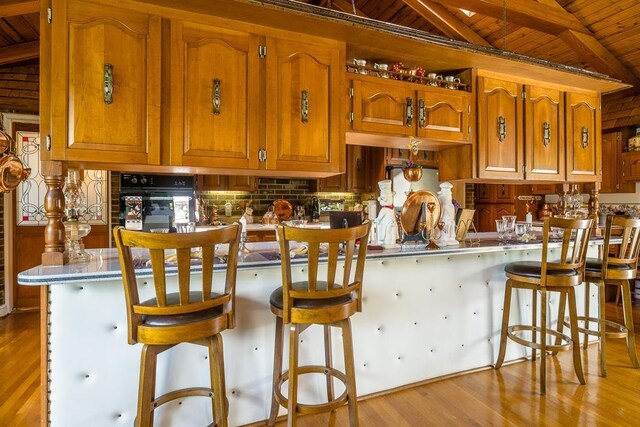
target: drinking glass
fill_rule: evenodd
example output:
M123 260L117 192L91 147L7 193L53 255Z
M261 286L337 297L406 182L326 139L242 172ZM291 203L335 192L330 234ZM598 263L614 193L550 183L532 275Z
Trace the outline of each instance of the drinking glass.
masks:
M525 223L518 223L520 224L515 224L515 232L517 240L519 241L523 240L523 236L528 233L527 232L527 224Z
M186 233L195 232L196 229L195 222L188 222L186 223L180 223L176 224L176 231L179 233Z
M511 240L515 229L515 226L516 216L512 215L505 215L507 216L502 216L503 221L505 221L505 236L506 240Z
M505 241L505 239L506 221L502 220L495 220L496 224L496 228L498 236L498 240L501 241Z

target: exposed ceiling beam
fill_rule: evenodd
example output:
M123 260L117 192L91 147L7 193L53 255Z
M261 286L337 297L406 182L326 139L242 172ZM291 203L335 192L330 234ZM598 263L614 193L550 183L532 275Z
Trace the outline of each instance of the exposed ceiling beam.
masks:
M4 65L14 63L39 57L39 41L31 41L0 48L0 65Z
M538 2L530 0L508 0L506 16L509 22L559 37L580 55L583 60L592 66L599 72L604 73L640 88L640 79L596 39L589 29L582 24L574 15L567 11L554 0L542 0ZM503 18L502 0L432 0L439 3L461 8L498 19ZM559 25L562 21L565 25Z
M463 40L477 45L488 46L492 46L474 31L461 21L452 13L440 4L429 0L401 0L417 13L449 37L454 39Z
M347 0L332 0L332 5L341 11L347 13L353 14L353 6L351 2ZM356 7L356 15L361 17L370 18L369 16Z
M640 89L640 79L622 63L592 35L582 34L572 30L568 30L560 34L560 38L571 47L576 50L580 57L600 72L620 79L629 84L633 84L636 89Z
M0 0L0 17L5 17L21 15L35 13L39 12L39 0Z
M531 0L508 0L506 3L506 13L508 22L523 26L529 28L533 28L544 33L557 35L569 29L583 33L589 33L589 30L572 14L562 10ZM498 19L502 19L503 13L503 0L432 0L443 5L461 8Z

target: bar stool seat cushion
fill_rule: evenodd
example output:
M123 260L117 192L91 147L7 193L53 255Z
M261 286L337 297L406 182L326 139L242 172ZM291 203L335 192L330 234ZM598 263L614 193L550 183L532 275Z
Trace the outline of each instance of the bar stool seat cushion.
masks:
M523 261L521 262L516 262L510 263L505 266L505 272L508 273L534 279L540 279L542 267L540 262L532 261ZM547 275L571 277L579 274L578 270L572 269L567 270L563 269L547 269Z
M171 315L147 315L143 316L142 323L147 326L172 326L185 324L202 321L220 316L223 311L223 306L217 306L208 309L190 313L177 314ZM167 305L175 305L179 303L179 293L167 293ZM190 303L194 303L202 301L202 292L198 291L191 291L189 294ZM156 298L152 298L141 303L141 305L152 306L157 306L157 302ZM212 299L221 295L212 292Z
M355 298L350 295L345 295L337 297L322 299L301 299L295 300L294 308L311 309L318 309L329 306L346 304L350 302ZM279 287L270 294L270 304L276 308L282 310L284 306L283 299L283 287ZM309 288L307 282L297 282L292 284L294 289L305 290ZM321 281L317 281L317 290L327 290L327 282Z
M586 259L586 265L585 270L591 272L602 272L602 261L597 259ZM608 269L613 270L626 270L630 271L633 269L627 264L622 264L608 263Z

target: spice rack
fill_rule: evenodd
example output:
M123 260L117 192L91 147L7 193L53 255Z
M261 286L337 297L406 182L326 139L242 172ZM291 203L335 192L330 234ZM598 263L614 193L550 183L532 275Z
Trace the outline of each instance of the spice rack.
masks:
M423 74L424 72L420 67L410 68L403 68L397 71L389 69L383 69L375 67L365 66L353 63L345 65L347 72L351 73L371 76L379 78L415 83L429 86L446 88L452 90L471 91L469 83L445 80L444 76L438 75L434 78ZM450 76L454 78L459 78L456 76Z

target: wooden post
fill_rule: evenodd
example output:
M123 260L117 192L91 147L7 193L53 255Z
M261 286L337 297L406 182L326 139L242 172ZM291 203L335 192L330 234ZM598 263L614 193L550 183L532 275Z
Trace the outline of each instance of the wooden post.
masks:
M45 243L44 252L42 255L42 265L47 266L62 265L66 263L65 248L65 231L62 219L64 215L64 195L62 190L65 180L63 163L59 161L41 161L41 169L47 189L44 202L45 214L48 221L45 227Z
M593 187L590 192L590 197L588 202L589 216L590 218L594 218L593 235L597 236L601 236L601 230L599 226L599 217L598 213L599 209L599 191L601 183L595 182Z

